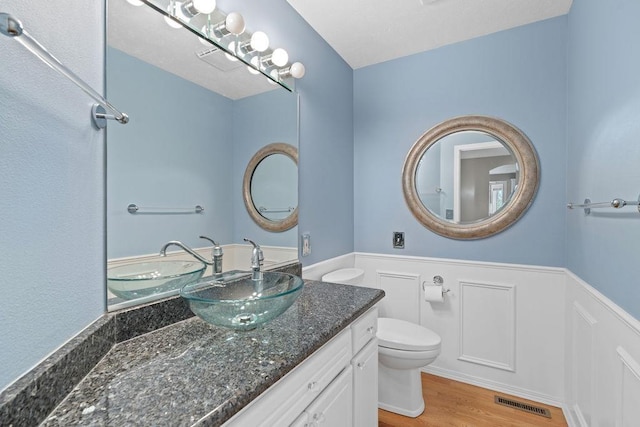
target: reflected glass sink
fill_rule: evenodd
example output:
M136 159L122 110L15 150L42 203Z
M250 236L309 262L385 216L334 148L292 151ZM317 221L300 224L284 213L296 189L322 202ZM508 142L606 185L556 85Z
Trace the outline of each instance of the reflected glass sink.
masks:
M206 264L196 261L164 260L136 263L110 267L107 271L107 284L109 291L119 297L127 300L144 297L178 289L187 284L195 282L202 277L206 268Z
M300 295L303 288L303 281L300 277L289 274L276 272L263 272L263 280L253 280L251 272L232 272L205 278L183 287L180 291L180 295L188 301L191 310L198 316L207 322L215 325L234 329L245 330L255 329L259 324L268 322L286 311Z

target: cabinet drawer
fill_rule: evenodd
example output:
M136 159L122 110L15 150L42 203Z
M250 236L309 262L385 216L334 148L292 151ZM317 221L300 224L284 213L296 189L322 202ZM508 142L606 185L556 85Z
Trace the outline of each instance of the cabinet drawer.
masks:
M378 312L377 306L369 310L353 323L351 327L352 331L352 352L355 356L370 340L376 336Z
M225 424L225 426L271 426L289 425L294 422L309 404L350 364L351 354L351 330L347 328L275 384Z

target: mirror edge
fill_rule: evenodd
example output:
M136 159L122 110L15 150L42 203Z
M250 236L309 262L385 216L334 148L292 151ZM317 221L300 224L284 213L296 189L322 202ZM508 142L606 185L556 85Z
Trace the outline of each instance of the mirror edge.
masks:
M403 192L408 208L416 219L427 228L444 237L462 240L473 240L489 237L505 230L521 218L533 202L539 186L540 167L538 156L532 143L522 131L504 120L488 116L474 115L465 115L446 120L428 130L416 141L405 158L402 175ZM446 222L429 211L422 203L418 195L415 179L417 168L422 155L433 145L443 137L458 131L480 131L490 134L508 146L520 166L520 179L517 190L507 205L492 217L470 224L458 224Z
M298 222L298 205L291 214L284 219L276 221L270 220L261 215L254 205L251 193L251 181L255 170L259 163L267 157L274 154L283 154L290 158L298 168L298 152L297 148L289 144L283 143L271 143L258 150L250 160L245 171L243 179L243 200L248 213L252 220L263 229L274 232L284 232L296 226Z

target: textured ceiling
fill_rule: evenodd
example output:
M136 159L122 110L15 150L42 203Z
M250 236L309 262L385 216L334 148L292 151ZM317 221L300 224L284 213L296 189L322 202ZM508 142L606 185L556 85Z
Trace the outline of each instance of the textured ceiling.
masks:
M446 45L568 13L572 0L367 0L287 0L297 11L337 52L351 67L355 69L432 49Z

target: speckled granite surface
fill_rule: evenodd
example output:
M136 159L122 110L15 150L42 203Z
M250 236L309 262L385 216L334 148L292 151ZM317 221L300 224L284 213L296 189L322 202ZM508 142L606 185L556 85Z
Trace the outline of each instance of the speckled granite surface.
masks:
M309 281L305 281L305 287L297 302L279 318L253 331L237 332L212 326L195 317L116 345L45 421L42 426L90 425L95 426L149 425L160 426L188 426L200 421L201 425L220 425L306 358L384 296L381 290Z
M167 326L194 316L182 298L176 296L104 315L37 366L0 393L0 426L26 426L39 424L92 369L109 351L115 344ZM264 270L286 272L300 276L302 267L299 261Z
M105 316L96 321L50 356L27 374L19 379L0 394L0 426L30 426L39 424L91 370L116 342L116 332L114 318Z

